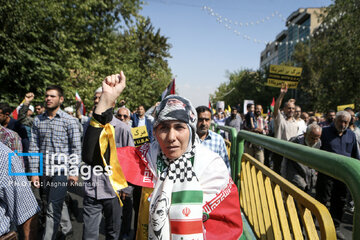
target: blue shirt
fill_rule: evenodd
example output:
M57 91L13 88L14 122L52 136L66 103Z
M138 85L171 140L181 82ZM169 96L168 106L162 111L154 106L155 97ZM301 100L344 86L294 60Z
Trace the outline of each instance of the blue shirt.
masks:
M358 159L360 159L359 150L357 146L356 138L354 133L349 129L345 130L342 136L339 136L339 135L334 125L334 123L333 123L328 127L324 127L322 131L321 140L322 144L321 149L330 152L336 153L341 155Z
M1 142L0 144L0 236L9 232L11 223L16 225L20 225L27 221L31 217L41 210L40 209L31 189L29 181L27 180L26 176L9 176L8 172L9 162L9 154L13 152ZM25 172L22 165L22 161L15 155L11 159L11 171L15 173Z
M223 137L220 135L210 130L209 129L208 134L204 140L200 140L201 143L212 151L220 155L220 156L224 161L229 171L230 171L229 157L228 156L225 143Z
M81 140L79 128L77 124L78 120L59 109L56 114L51 120L46 113L36 116L33 122L30 146L30 152L43 153L43 159L46 175L51 176L51 167L54 165L62 165L67 168L73 166L78 166L81 161ZM39 172L39 157L30 157L30 172ZM65 157L58 154L63 153ZM75 156L77 156L77 161L75 161ZM50 161L53 156L54 161ZM47 162L46 156L49 156ZM67 162L64 161L67 157ZM53 172L57 174L57 171Z

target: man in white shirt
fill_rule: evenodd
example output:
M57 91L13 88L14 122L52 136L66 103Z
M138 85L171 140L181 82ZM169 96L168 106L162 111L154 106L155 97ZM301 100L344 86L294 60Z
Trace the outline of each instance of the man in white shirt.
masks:
M301 107L297 105L296 107L295 105L295 112L294 116L299 128L298 131L297 135L301 135L305 133L307 129L307 126L305 122L301 117L302 111L301 112Z

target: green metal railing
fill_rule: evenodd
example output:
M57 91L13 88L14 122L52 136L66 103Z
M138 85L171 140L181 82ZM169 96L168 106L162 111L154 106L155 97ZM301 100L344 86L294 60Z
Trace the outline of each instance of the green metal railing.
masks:
M281 155L287 158L303 164L343 182L346 184L350 191L354 201L355 209L353 217L353 239L360 239L360 161L353 158L348 157L312 148L266 136L242 130L235 135L236 131L234 128L212 124L213 129L217 132L221 130L230 133L231 149L230 163L231 165L232 177L239 189L240 185L241 159L244 152L244 142L245 140L257 145L261 146L271 151Z
M239 175L241 168L240 162L243 152L243 145L245 140L270 150L287 158L306 165L343 182L347 185L352 195L354 201L355 207L353 218L353 239L360 239L360 161L353 158L348 157L312 148L301 145L254 133L247 131L240 131L237 136L236 142L237 148L237 166L236 170ZM237 178L235 183L239 184L239 178Z
M235 182L237 174L236 168L237 170L237 153L236 144L237 132L235 128L225 126L221 126L214 124L214 131L220 134L220 130L222 130L228 133L229 135L229 139L232 144L231 144L229 160L230 160L231 174L232 177Z

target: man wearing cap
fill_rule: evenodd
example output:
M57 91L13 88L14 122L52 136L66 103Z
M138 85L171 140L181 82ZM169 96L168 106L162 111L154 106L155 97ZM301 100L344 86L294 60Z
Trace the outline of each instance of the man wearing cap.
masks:
M93 168L91 166L89 179L84 179L84 188L85 192L83 202L83 217L84 221L83 230L83 239L99 239L99 229L102 217L104 214L105 222L106 239L118 239L121 231L121 218L123 209L120 205L119 200L113 189L108 176L103 173L101 174L93 174ZM111 118L110 124L114 127L116 147L134 146L130 128L127 124L114 117ZM94 92L94 109L96 109L102 94L102 88L100 87ZM131 194L132 190L132 186L122 190L122 199ZM115 101L112 106L115 107ZM89 121L87 127L89 126Z

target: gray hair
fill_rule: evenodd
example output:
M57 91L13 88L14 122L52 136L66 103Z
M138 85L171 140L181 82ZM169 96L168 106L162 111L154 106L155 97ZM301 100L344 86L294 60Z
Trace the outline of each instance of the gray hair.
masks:
M322 131L322 128L315 122L312 123L307 126L306 133L309 133L313 131L314 130L318 130Z
M341 118L345 118L345 117L349 119L351 119L351 114L349 112L345 111L340 111L336 113L336 119Z
M128 112L129 118L131 116L131 112L130 111L127 107L123 106L119 108L118 107L117 112L121 109L126 109Z

